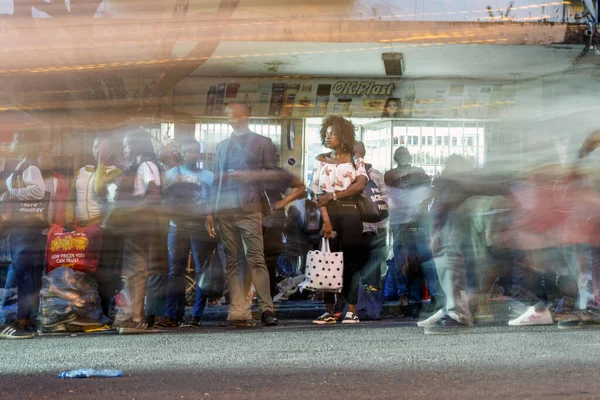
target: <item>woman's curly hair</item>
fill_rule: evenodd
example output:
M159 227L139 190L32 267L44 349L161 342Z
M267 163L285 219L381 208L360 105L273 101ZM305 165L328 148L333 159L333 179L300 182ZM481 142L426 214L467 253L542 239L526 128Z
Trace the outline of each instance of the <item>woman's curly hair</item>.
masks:
M356 142L355 133L355 128L352 122L351 122L340 115L331 114L323 119L320 130L321 142L325 146L328 127L332 126L336 134L335 136L339 139L342 144L342 151L352 153Z

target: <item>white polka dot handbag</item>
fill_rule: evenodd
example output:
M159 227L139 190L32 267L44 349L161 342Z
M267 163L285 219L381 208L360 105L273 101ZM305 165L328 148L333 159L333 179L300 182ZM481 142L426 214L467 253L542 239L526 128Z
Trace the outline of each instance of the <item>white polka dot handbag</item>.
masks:
M305 279L300 285L300 290L306 289L316 291L331 292L340 293L343 285L343 252L331 252L328 239L323 238L321 244L321 250L309 251L307 257Z

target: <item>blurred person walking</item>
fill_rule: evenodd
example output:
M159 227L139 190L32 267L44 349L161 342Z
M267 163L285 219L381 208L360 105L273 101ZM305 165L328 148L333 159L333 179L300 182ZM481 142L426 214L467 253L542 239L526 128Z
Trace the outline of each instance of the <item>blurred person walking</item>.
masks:
M217 237L218 226L226 254L227 265L226 272L231 303L228 318L229 324L233 326L247 326L248 321L252 319L247 298L252 282L255 286L262 323L267 326L277 325L270 291L269 272L265 261L262 228L264 188L261 182L245 181L243 173L250 171L267 171L276 169L276 154L271 140L250 131L248 124L249 110L245 104L236 103L227 107L226 112L233 130L232 136L217 144L215 166L215 178L211 193L211 212L206 219L206 227L211 238ZM241 264L238 258L245 254L246 262Z
M409 271L410 262L418 262L420 269L424 275L429 293L434 304L438 285L435 266L430 246L431 222L428 207L431 197L431 179L422 168L411 166L411 155L406 147L399 147L394 154L394 160L397 164L396 168L386 172L384 178L390 202L390 223L393 234L393 245L397 287L401 306L408 305L409 300L421 301L421 284L416 289L413 284L415 271Z
M170 218L168 214L168 205L165 205L164 193L160 206L156 207L157 217L157 225L152 238L152 242L150 246L150 261L148 273L146 308L146 321L149 326L163 327L170 325L167 314L167 297L169 276L170 272L168 246L168 239L170 224ZM180 167L183 162L183 157L180 145L174 141L168 141L161 148L158 156L161 168L161 182L166 182L166 173L174 168Z
M166 319L157 325L167 327L175 327L182 322L185 312L186 271L191 250L194 263L196 279L195 298L192 314L192 325L199 326L206 304L207 298L198 286L200 279L200 270L217 247L218 239L210 236L204 227L205 223L206 209L214 177L213 173L198 166L200 159L200 143L194 139L189 139L182 143L181 150L183 158L183 165L175 166L167 171L163 196L167 204L168 213L171 217L168 236L169 271L166 310Z
M25 339L32 338L36 325L35 321L39 306L39 298L43 269L45 245L45 237L41 234L49 226L47 216L50 194L46 192L44 180L40 169L37 165L40 148L40 139L34 132L28 131L15 133L11 147L11 152L19 157L19 162L15 170L6 181L0 181L0 191L5 214L3 218L10 220L9 237L10 244L11 264L18 291L17 322L13 325L0 328L0 338L9 339Z
M459 328L470 328L473 324L473 317L470 310L467 298L467 271L464 254L461 250L467 229L460 214L456 211L465 200L471 197L471 193L465 193L459 184L472 169L468 162L460 156L454 155L448 158L445 169L435 184L433 194L434 200L431 208L432 224L432 253L435 258L435 265L441 286L445 296L445 306L429 318L419 322L417 326L426 328L426 333L433 333L434 329L445 330Z
M286 215L285 207L292 202L304 196L306 192L305 184L299 178L281 168L277 168L275 174L271 174L263 179L265 192L272 209L271 215L263 218L263 232L265 260L269 272L270 288L271 296L274 297L277 293L277 283L276 278L278 267L278 260L283 251L283 238L287 216Z
M123 263L123 272L127 279L130 299L130 314L128 320L116 322L114 326L122 333L139 333L144 332L149 328L144 316L144 307L149 269L151 244L156 240L158 221L156 210L160 201L161 193L161 176L156 155L149 136L145 131L137 130L128 134L123 141L123 153L129 165L120 181L117 197L116 208L108 218L107 225L112 228L116 228L124 237Z
M344 269L342 295L348 303L348 310L343 319L342 324L360 323L357 313L358 294L360 281L360 271L365 266L367 256L362 235L363 225L356 198L362 193L368 180L368 176L363 159L354 157L354 148L356 143L354 125L340 115L330 115L323 120L320 130L322 144L332 151L319 155L316 159L310 190L317 195L317 203L320 209L322 220L322 236L330 241L331 252L343 251ZM312 322L320 325L336 323L335 312L335 293L325 292L325 301L327 312Z
M491 317L486 308L491 288L499 275L511 275L515 264L522 262L521 253L506 247L502 238L506 237L506 230L512 219L512 203L507 196L509 194L507 182L511 180L501 175L494 175L491 170L476 171L469 162L460 156L454 154L448 160L444 171L434 185L434 200L431 208L433 237L432 248L441 288L445 296L442 308L430 317L416 324L425 329L425 334L436 334L468 329L475 323L470 304L478 304L481 319Z
M363 223L363 235L368 252L368 262L361 272L362 280L364 284L380 289L382 285L382 266L385 262L387 257L387 247L386 245L388 232L387 229L387 219L376 223ZM387 202L388 198L387 187L382 173L373 168L372 164L365 163L365 167L370 179L374 181L378 188L383 199ZM364 160L366 153L365 145L361 142L357 142L354 147L355 156Z
M88 165L79 169L74 176L73 181L65 211L65 225L71 225L75 228L87 228L88 231L96 227L101 230L100 224L107 207L108 185L115 184L122 171L112 164L113 153L108 138L96 137L92 147L95 165ZM95 240L101 240L100 263L95 275L98 286L98 291L101 301L101 305L105 316L109 317L110 306L113 296L117 293L121 272L121 261L122 243L109 232L100 231Z

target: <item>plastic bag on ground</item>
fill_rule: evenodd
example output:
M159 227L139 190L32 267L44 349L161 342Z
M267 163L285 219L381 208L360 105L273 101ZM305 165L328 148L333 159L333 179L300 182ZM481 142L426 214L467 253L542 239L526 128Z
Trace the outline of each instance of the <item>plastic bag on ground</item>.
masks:
M361 284L359 290L359 297L357 307L357 314L360 320L380 320L381 318L383 306L383 295L382 291L369 285L365 286Z
M115 300L115 304L117 312L115 319L115 323L118 324L127 321L131 319L131 298L129 292L129 287L128 280L123 276L123 287L121 291L116 295Z
M357 315L360 320L380 320L382 316L383 304L383 294L381 290L369 285L363 285L362 282L359 286L359 292L357 308ZM347 304L344 308L343 315L349 310Z
M274 297L273 301L277 302L280 301L287 300L294 294L299 290L299 285L304 281L305 277L304 275L299 275L299 276L287 278L278 283L279 293Z
M40 304L41 308L40 321L42 328L52 328L59 324L72 322L78 318L96 321L100 324L108 323L108 319L104 315L102 310L95 280L87 274L64 267L58 267L43 277L42 289L40 293Z
M226 282L225 272L220 262L217 260L219 256L217 252L216 252L209 256L200 271L198 282L198 286L202 293L209 297L214 298L221 297L225 291L225 280Z

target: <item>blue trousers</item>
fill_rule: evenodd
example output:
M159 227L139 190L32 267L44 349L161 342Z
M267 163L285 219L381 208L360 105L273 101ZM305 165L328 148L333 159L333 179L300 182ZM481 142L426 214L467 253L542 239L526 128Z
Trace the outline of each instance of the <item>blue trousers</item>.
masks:
M46 236L42 235L42 228L36 227L23 226L12 228L10 234L11 269L13 270L16 286L18 290L18 301L17 320L29 320L34 319L38 311L39 305L39 294L41 289L45 250L46 244Z
M436 270L431 249L429 231L423 227L416 227L406 224L392 226L394 241L393 247L396 270L396 280L399 295L408 297L418 301L421 297L420 285L413 285L415 279L409 279L405 266L408 259L413 259L418 260L423 274L427 283L430 296L436 296L438 287Z
M169 272L167 290L167 299L166 316L179 322L184 317L185 311L186 270L189 256L191 250L195 268L196 282L198 282L201 268L217 247L217 241L209 237L205 229L200 224L196 227L190 228L183 226L170 226L168 236L168 246ZM196 284L196 295L192 313L192 317L200 319L206 306L207 298Z

